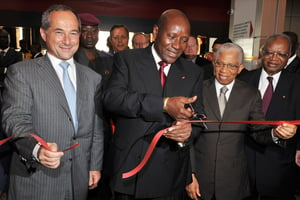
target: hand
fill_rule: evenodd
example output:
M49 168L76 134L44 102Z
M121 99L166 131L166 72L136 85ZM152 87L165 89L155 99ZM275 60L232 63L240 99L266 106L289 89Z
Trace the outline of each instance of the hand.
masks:
M273 132L274 136L282 139L289 139L293 137L296 133L297 129L297 126L292 124L284 123L283 124L278 126L274 129L273 128Z
M197 179L193 173L192 175L192 183L186 186L186 188L185 188L187 193L190 198L194 200L198 200L198 197L201 197L200 189L199 184L197 180Z
M99 171L90 171L89 174L89 188L90 190L96 188L101 177L101 172Z
M38 158L41 164L48 168L52 168L53 169L57 168L60 164L61 157L65 154L62 152L51 152L53 151L57 151L58 149L58 147L56 143L47 143L49 147L52 151L50 151L46 149L42 146L40 148L38 152Z
M197 100L197 96L191 97L185 97L179 96L181 97L169 97L166 105L164 109L165 109L165 113L166 111L173 119L178 120L186 120L192 117L193 113L191 109L189 108L185 108L185 105L191 103L195 102Z
M300 166L300 151L298 150L297 149L295 158L295 162L299 168Z
M191 124L192 123L187 123L183 121L177 121L174 125L167 129L163 135L167 138L174 140L178 142L185 142L190 137L192 129Z

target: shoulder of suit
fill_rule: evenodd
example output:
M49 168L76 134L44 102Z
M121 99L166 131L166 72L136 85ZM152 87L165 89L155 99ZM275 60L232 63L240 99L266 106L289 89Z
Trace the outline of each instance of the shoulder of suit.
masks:
M254 94L258 92L258 88L257 88L250 84L244 81L236 79L235 81L235 85L236 84L240 87L244 89L242 90L247 90L252 93L254 93Z

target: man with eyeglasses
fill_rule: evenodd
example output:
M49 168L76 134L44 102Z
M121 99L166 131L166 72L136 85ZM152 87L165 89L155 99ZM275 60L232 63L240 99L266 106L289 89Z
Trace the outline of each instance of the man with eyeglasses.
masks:
M193 182L186 187L187 193L191 199L197 200L199 196L206 200L240 200L244 199L250 195L250 191L246 156L244 150L246 131L250 130L249 136L262 145L268 144L281 145L280 143L276 144L272 137L279 137L285 139L292 137L296 130L296 126L292 125L284 124L272 129L270 126L263 125L232 124L219 122L221 123L207 123L207 129L195 138L191 149L192 173ZM260 95L257 89L246 83L236 79L237 75L243 70L243 51L241 47L233 43L224 43L217 51L213 61L215 73L215 78L204 81L203 92L203 99L204 109L208 120L224 121L247 120L264 120Z
M262 68L248 72L239 78L251 84L259 89L264 103L268 92L268 88L271 87L270 100L264 111L266 120L300 120L300 79L294 74L290 73L284 69L291 53L291 45L289 37L284 34L276 34L267 38L262 50ZM295 190L296 172L297 165L300 166L299 140L298 137L294 137L284 142L285 148L281 148L274 144L263 147L255 144L250 140L247 140L246 150L250 169L250 178L254 195L252 199L257 199L264 200L268 199L277 200L290 200L294 199Z

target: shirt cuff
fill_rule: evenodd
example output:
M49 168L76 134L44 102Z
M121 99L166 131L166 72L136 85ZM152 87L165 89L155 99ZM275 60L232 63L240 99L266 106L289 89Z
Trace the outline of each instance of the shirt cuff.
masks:
M272 139L274 142L274 143L278 144L279 140L279 138L275 136L274 137L273 130L272 128L271 133Z
M37 143L34 148L33 151L33 157L38 163L39 161L38 156L38 152L41 146L40 143Z

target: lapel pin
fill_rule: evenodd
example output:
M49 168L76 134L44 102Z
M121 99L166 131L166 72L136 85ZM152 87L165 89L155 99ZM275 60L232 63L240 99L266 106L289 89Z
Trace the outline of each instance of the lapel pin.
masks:
M186 76L182 76L181 79L184 79L182 80L186 79Z

